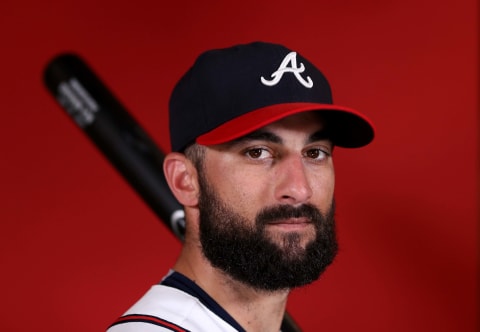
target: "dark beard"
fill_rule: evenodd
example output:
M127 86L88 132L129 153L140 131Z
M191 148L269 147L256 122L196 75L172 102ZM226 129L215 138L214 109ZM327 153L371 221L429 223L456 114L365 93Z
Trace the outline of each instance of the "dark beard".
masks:
M324 216L314 205L306 204L296 208L290 205L280 205L264 209L257 214L255 226L249 226L248 220L230 209L206 183L200 175L200 197L199 201L200 219L200 239L204 256L210 261L213 266L223 271L236 280L246 284L258 290L269 291L274 291L294 288L308 284L318 279L321 274L333 260L337 252L337 246L334 217L334 202ZM282 237L283 246L274 243L267 236L265 229L266 224L275 220L300 217L306 217L313 223L316 233L316 238L303 249L300 244L300 234L293 232L288 233Z

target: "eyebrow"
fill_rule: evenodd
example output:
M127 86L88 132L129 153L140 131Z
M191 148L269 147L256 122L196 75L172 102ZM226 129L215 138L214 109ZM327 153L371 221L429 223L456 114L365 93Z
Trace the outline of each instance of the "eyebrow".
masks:
M236 139L232 142L238 142L238 143L246 141L253 141L255 140L266 141L279 144L283 142L282 138L275 134L271 132L263 130L259 130L252 132Z
M323 129L316 132L309 136L307 143L309 143L326 140L331 140L331 136L327 130Z
M283 144L283 139L279 136L271 132L260 129L260 130L255 131L240 137L230 142L231 145L238 144L244 142L259 140L260 141L265 141L278 144ZM321 130L317 131L310 135L305 143L310 143L325 140L329 140L330 138L326 130Z

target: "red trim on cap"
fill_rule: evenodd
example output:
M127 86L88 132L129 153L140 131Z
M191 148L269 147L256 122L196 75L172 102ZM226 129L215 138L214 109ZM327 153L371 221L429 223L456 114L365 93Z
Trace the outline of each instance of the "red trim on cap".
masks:
M350 108L329 104L307 103L283 103L264 107L247 113L223 124L212 130L196 138L196 143L203 145L212 145L225 143L245 135L251 132L290 115L308 111L318 111L325 110L338 111L348 113L358 117L365 121L373 128L372 122L362 114L355 110Z

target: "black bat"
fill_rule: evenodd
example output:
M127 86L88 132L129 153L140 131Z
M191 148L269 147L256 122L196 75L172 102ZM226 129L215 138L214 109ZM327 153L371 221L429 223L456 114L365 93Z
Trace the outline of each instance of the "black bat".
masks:
M70 53L55 56L46 66L43 77L44 84L60 105L112 164L135 190L165 225L183 242L185 227L184 212L183 208L173 195L170 190L163 174L163 166L164 154L146 132L100 79L78 55ZM286 312L281 329L285 332L297 332L301 331L290 315Z

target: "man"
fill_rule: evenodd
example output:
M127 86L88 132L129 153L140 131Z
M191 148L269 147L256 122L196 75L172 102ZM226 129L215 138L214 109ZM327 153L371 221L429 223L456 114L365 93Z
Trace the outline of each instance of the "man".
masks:
M174 267L159 285L155 285L122 317L110 327L109 332L140 331L279 331L290 289L314 282L334 259L337 249L334 220L334 171L332 157L334 146L351 148L364 146L373 139L374 131L369 120L355 110L332 104L330 87L323 74L302 56L280 45L265 43L253 43L203 53L176 86L170 99L170 124L172 151L164 160L164 170L167 181L176 198L184 206L186 221L185 241L180 255Z

